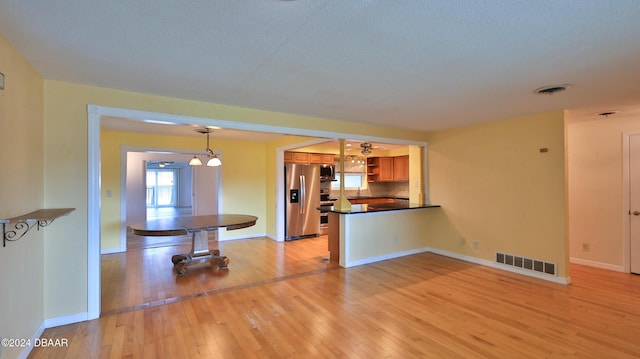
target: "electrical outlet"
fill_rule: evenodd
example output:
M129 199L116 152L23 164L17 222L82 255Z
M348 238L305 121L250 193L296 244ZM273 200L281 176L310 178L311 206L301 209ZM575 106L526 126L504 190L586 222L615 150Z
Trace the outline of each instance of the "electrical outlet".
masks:
M398 237L396 236L394 236L394 244L397 244L398 242Z
M460 237L458 241L459 245L464 245L466 242L464 237Z
M477 241L473 241L473 249L478 249L479 247L479 242Z
M586 252L590 251L590 244L588 243L582 243L582 251L586 251Z

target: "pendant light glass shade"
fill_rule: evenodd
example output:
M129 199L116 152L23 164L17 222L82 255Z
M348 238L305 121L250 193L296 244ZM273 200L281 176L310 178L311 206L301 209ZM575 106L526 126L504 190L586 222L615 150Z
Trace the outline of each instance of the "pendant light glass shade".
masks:
M207 166L214 167L219 166L222 164L220 160L217 156L213 155L215 156L208 160L207 165Z
M222 164L220 159L212 151L209 146L209 133L213 131L209 128L202 129L196 129L195 131L206 135L207 139L207 148L198 155L206 154L208 159L207 166L212 167L220 166ZM192 166L199 166L203 164L201 160L195 154L194 157L190 160L189 165Z
M194 155L194 157L190 160L189 165L192 166L197 166L202 165L202 164L201 160Z

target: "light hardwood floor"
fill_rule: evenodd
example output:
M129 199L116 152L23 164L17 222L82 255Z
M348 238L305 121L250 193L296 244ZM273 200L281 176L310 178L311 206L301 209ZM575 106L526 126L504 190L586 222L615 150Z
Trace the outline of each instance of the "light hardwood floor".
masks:
M267 239L221 242L221 250L232 259L227 274L205 266L180 277L163 273L156 284L146 283L154 280L147 271L165 272L171 253L140 251L137 259L133 251L118 265L135 274L123 282L146 289L116 288L110 307L100 319L46 330L42 337L69 340L68 348L35 348L30 358L307 358L540 358L563 357L592 358L640 358L640 276L602 270L576 265L571 266L572 285L565 286L426 253L346 269L321 261L327 244L320 239L278 243Z

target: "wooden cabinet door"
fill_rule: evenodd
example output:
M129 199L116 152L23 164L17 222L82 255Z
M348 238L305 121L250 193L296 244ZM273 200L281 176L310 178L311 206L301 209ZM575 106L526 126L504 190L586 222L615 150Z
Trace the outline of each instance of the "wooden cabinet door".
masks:
M310 155L309 153L309 163L312 164L321 164L322 162L322 155L320 154L311 153Z
M292 155L292 161L293 163L304 164L309 164L309 153L293 152Z
M334 155L330 154L306 153L302 152L284 151L284 162L287 163L310 164L321 164L334 165Z
M394 167L394 162L392 157L379 157L379 172L378 181L393 181Z
M393 181L409 181L409 156L399 156L393 158Z
M312 153L310 154L309 155L309 163L312 164L320 164L333 165L334 163L334 159L333 155L329 154L324 154Z
M330 154L322 154L322 164L333 165L335 161L334 160L334 155Z

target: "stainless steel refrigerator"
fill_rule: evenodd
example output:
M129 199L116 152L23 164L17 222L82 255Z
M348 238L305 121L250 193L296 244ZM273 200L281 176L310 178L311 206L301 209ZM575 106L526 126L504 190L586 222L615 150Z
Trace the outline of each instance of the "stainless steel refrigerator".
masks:
M307 237L318 236L320 232L320 212L318 209L320 205L320 165L285 164L285 221L286 225L285 240L292 240Z

